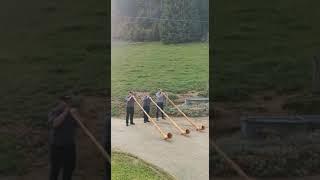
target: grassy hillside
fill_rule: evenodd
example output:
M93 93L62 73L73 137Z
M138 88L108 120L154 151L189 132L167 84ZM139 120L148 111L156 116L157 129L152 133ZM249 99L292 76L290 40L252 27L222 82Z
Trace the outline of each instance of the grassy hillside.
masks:
M174 93L184 93L190 91L201 91L207 89L209 77L209 60L208 43L195 43L172 45L165 45L161 43L118 43L113 43L112 50L112 55L111 72L112 76L111 80L112 92L113 112L118 111L117 109L122 108L124 103L123 100L129 90L143 92L147 91L153 93L159 88Z
M320 39L318 39L320 27L318 21L320 14L317 9L319 2L314 0L306 2L297 0L291 1L286 0L256 1L251 0L235 1L225 1L219 0L214 2L214 32L211 33L214 39L214 46L215 56L212 63L214 71L213 81L214 87L214 96L217 101L238 100L248 99L254 94L258 94L267 91L274 91L277 93L301 93L305 91L309 91L311 87L311 60L314 55L319 55L319 51Z

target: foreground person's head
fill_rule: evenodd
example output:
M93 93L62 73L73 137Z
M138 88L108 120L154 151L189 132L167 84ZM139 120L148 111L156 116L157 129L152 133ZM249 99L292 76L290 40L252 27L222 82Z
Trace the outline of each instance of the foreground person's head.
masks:
M79 108L79 107L81 103L81 99L79 95L77 94L79 93L70 92L63 94L59 99L61 104L69 106L75 108Z

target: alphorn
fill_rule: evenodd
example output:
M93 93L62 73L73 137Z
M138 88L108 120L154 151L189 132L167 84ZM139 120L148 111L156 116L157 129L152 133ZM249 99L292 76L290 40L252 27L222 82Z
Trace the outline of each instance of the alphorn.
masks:
M182 135L189 134L190 132L188 129L184 130L180 127L178 126L176 122L174 122L174 120L170 117L158 106L156 102L154 102L154 100L150 97L149 97L150 99L162 113L168 118L175 127L179 130Z
M254 180L254 179L249 177L240 167L238 164L237 164L222 151L216 143L213 142L215 141L210 141L210 145L213 146L214 150L216 150L217 153L221 156L222 156L223 159L227 161L227 162L241 177L246 180Z
M171 101L171 99L165 94L167 93L163 93L168 100L181 114L186 118L189 123L195 127L197 131L202 130L206 129L205 128L205 126L201 125L201 127L199 127L187 116L186 115L180 108L173 103L173 101Z
M105 159L110 163L111 163L111 160L109 155L108 154L100 144L90 132L84 125L80 119L81 119L77 112L74 110L70 110L71 114L82 129L84 132L91 140L95 145Z
M158 130L159 130L160 134L164 137L165 140L170 139L172 138L172 134L170 133L165 134L162 130L156 123L143 108L134 96L132 96L135 101L144 113L144 114L148 115L147 116Z

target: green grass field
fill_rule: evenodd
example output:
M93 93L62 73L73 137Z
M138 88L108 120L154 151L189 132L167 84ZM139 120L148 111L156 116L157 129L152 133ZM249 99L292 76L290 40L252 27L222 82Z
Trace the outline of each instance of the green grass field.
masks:
M163 90L177 94L192 91L203 91L208 87L209 77L209 52L208 43L195 43L172 45L166 45L157 42L147 43L113 43L112 49L111 78L113 115L118 115L119 107L123 107L123 99L129 90L141 92L149 92L154 93L158 88L162 88Z
M57 97L62 93L74 89L78 90L83 94L94 94L105 93L107 80L106 70L105 31L104 25L105 21L105 2L93 1L89 3L82 1L73 2L61 1L55 3L46 0L42 1L39 0L24 2L14 0L3 2L0 8L0 18L4 28L0 28L0 79L1 85L0 92L1 96L0 109L0 174L17 174L25 168L26 161L28 155L22 152L28 148L36 148L27 146L25 141L18 139L16 135L21 133L26 128L47 132L47 113L56 102ZM21 126L21 132L5 132L7 126ZM32 156L43 156L48 154L32 154ZM7 136L11 138L1 138ZM42 145L46 149L46 144Z
M311 60L314 55L319 55L319 51L320 39L318 39L320 27L318 21L320 14L317 9L320 3L314 0L306 2L295 0L291 1L285 0L278 1L274 0L261 2L250 0L239 1L235 2L230 0L224 1L214 1L214 32L211 33L213 37L214 51L215 54L212 61L213 74L212 78L214 86L213 92L215 101L243 100L248 99L254 94L258 94L267 91L273 91L280 94L287 93L302 93L311 89Z
M23 152L21 150L23 149L21 145L19 146L16 138L12 136L6 135L1 134L0 139L1 144L0 147L0 174L4 175L8 175L13 173L16 174L20 174L25 172L25 169L20 167L25 167L27 163L23 161L24 156Z
M3 86L0 90L2 96L0 113L1 123L13 121L27 121L37 124L45 121L48 108L61 93L73 89L78 90L84 93L102 93L105 91L107 79L106 75L106 62L105 41L100 38L104 35L104 25L98 26L99 22L103 23L105 16L100 13L105 11L98 2L88 4L83 2L78 3L77 11L71 11L73 6L72 3L60 3L53 5L48 1L33 6L29 3L25 11L30 11L28 22L25 24L10 24L12 29L0 33L1 40L0 60L1 65L0 80ZM47 12L49 7L57 10ZM41 23L46 20L49 23ZM19 17L24 16L21 13ZM29 23L34 26L28 26Z
M166 173L158 168L152 165L147 163L140 159L134 156L125 153L117 152L112 152L112 179L117 180L122 180L126 179L135 180L174 180L174 178L170 175Z
M258 114L255 109L245 109L251 106L262 106L266 105L256 100L256 96L263 97L266 93L274 94L275 106L279 105L282 100L276 96L288 96L293 95L294 100L298 100L296 96L303 96L298 102L303 102L305 98L311 99L310 95L312 75L312 59L314 55L319 55L319 49L320 41L319 36L320 26L318 22L320 15L318 8L320 1L276 0L263 1L245 0L241 1L217 0L214 3L214 31L210 34L213 39L214 56L212 58L212 64L213 73L212 80L214 100L226 104L226 109L236 107L243 114ZM231 136L231 132L226 133L219 144L222 149L243 168L245 172L254 177L302 176L314 174L318 172L309 165L317 162L313 155L318 153L318 147L314 147L307 150L307 146L303 144L307 142L307 138L302 135L300 144L294 132L290 136L297 145L287 145L288 141L283 138L275 138L270 134L270 140L279 142L280 146L266 140L244 144L240 144L241 131ZM213 150L211 157L218 176L230 176L229 172L218 173L223 164ZM319 106L309 104L307 109L299 103L291 103L299 111L303 110L306 115L312 108L315 113L319 114ZM295 167L293 162L301 162L307 163ZM268 143L270 148L266 145L258 144L262 142ZM312 163L307 159L313 156ZM268 113L276 113L271 109ZM303 155L299 156L300 150ZM247 154L247 165L245 158ZM243 140L248 142L248 138ZM306 151L311 154L306 155ZM312 145L317 143L308 143Z

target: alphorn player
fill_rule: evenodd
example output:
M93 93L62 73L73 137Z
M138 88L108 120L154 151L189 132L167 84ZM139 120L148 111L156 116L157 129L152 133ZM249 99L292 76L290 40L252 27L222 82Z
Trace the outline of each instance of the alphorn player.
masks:
M135 125L135 123L133 121L134 110L134 106L135 100L134 100L132 91L129 91L128 94L125 99L126 101L126 126L129 126L129 117L130 119L130 123L131 125Z
M142 99L143 103L143 108L145 111L145 112L149 114L150 110L150 104L151 102L150 97L148 92ZM144 123L150 122L147 115L143 112L144 118Z
M48 114L49 136L50 169L49 180L58 180L59 175L61 170L63 173L63 180L71 180L73 172L76 166L76 142L75 137L76 133L76 129L78 125L76 121L73 117L70 112L78 111L75 107L79 105L73 93L67 93L60 97L58 105Z
M156 101L157 105L161 108L162 111L164 108L165 103L166 97L165 99L164 93L160 88L156 94ZM165 119L164 114L158 109L160 108L157 108L156 115L156 119L159 120L159 113L161 113L162 117L162 119Z

